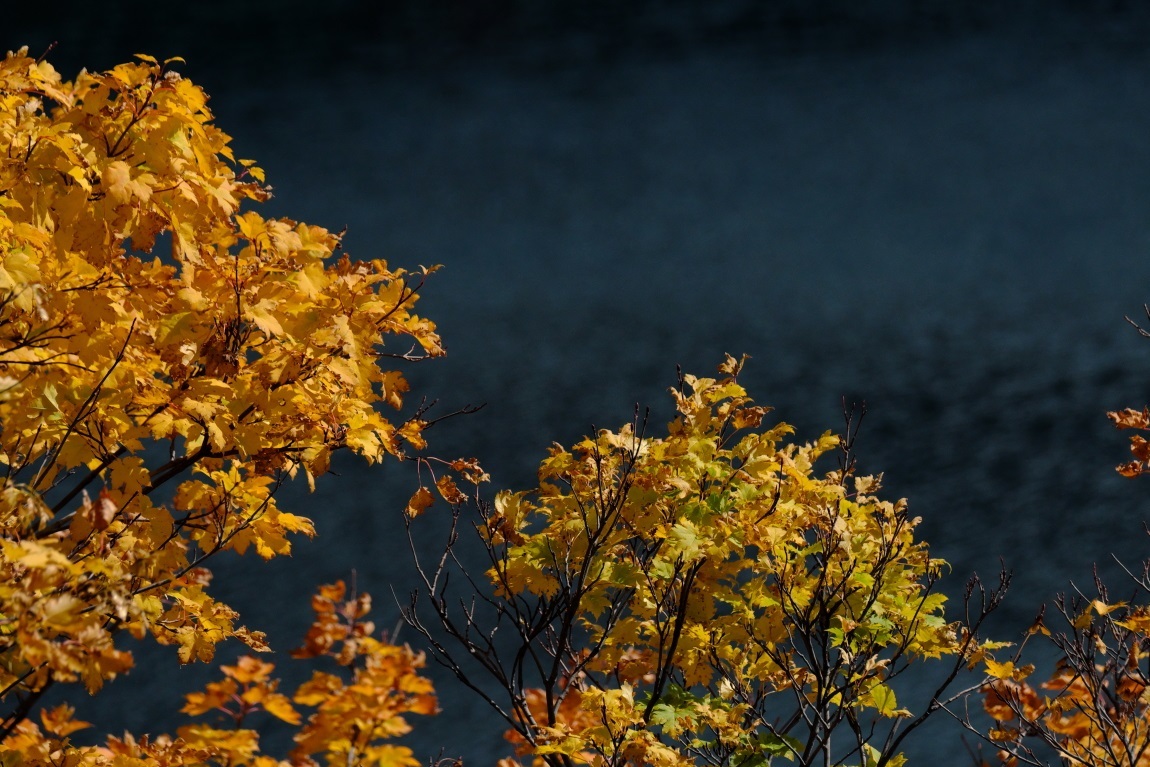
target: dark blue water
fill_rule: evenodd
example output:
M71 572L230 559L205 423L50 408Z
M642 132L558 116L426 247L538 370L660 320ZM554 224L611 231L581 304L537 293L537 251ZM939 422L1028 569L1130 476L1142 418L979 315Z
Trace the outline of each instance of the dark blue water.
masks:
M888 496L909 498L924 537L954 568L943 589L957 598L969 573L995 574L1001 560L1016 571L1014 592L993 628L1010 639L1055 592L1090 579L1091 563L1138 562L1150 549L1143 528L1150 486L1118 478L1112 466L1125 459L1125 438L1106 422L1105 410L1150 402L1150 345L1122 320L1150 300L1150 64L1140 49L1072 34L971 28L927 43L811 49L767 57L750 45L696 44L669 55L625 56L543 68L480 58L422 71L330 67L310 78L248 80L217 93L213 109L243 155L259 158L276 190L274 211L337 229L347 226L350 253L399 265L442 263L419 308L440 325L450 356L411 370L412 380L446 409L486 402L480 414L443 423L428 434L439 454L479 456L499 487L526 487L547 445L630 420L635 403L652 406L654 423L668 420L676 366L705 375L729 352L751 354L744 383L805 439L841 427L840 398L865 399L870 407L859 442L863 470L884 473ZM414 582L398 515L414 481L406 466L369 469L345 460L312 497L297 491L280 505L315 518L321 536L285 562L221 564L221 584L251 626L269 629L274 647L288 650L308 622L306 596L313 584L356 573L360 587L376 592L381 625L397 621L388 591L404 595ZM423 759L443 749L478 766L506 752L499 727L471 694L442 680L443 716L419 723L412 744ZM197 674L161 660L115 684L99 722L109 728L155 729ZM911 749L922 763L966 764L957 727Z

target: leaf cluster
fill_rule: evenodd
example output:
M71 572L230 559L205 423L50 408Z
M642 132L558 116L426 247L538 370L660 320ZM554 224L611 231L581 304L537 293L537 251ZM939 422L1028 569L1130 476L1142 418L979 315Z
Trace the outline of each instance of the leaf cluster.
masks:
M81 767L179 767L202 764L261 767L320 764L312 757L321 754L328 765L378 765L382 767L419 767L409 748L385 742L410 730L404 714L435 714L438 709L430 681L419 673L425 662L423 654L373 636L374 626L366 617L372 600L365 592L345 600L346 585L341 582L320 587L311 602L316 616L302 647L292 654L299 659L327 658L337 673L317 671L289 697L278 691L280 681L273 676L274 664L244 655L233 666L220 666L223 678L187 695L183 712L193 716L215 714L218 724L198 723L182 726L175 735L109 737L105 746L74 747L69 735L90 725L74 718L74 709L66 704L41 712L39 724L26 718L5 741L6 763L64 763ZM296 747L286 761L261 753L259 731L250 725L263 713L299 728L294 737ZM299 710L300 706L314 709L305 722Z

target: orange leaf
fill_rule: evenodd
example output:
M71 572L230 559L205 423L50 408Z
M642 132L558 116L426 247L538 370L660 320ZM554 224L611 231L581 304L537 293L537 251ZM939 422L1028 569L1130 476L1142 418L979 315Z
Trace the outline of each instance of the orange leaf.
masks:
M420 487L407 503L405 511L409 518L414 518L420 516L434 501L433 494L425 487Z
M458 505L467 502L467 496L459 490L453 479L447 475L443 475L438 478L435 483L440 495L451 505Z
M87 722L73 719L75 711L73 707L67 704L61 704L50 710L41 710L40 716L45 730L59 737L65 737L71 733L92 726Z

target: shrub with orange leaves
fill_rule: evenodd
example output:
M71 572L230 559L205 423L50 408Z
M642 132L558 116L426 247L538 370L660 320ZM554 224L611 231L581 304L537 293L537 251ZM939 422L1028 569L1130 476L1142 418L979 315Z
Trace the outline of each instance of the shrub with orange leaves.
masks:
M1046 637L1062 655L1052 674L1035 689L1027 680L1034 672L1034 665L1021 663L1028 641L1021 642L1010 661L997 662L988 654L982 657L990 680L982 688L984 709L993 722L989 729L966 725L998 748L997 760L1004 765L1028 764L1043 767L1052 763L1089 767L1150 767L1150 605L1150 560L1144 561L1141 573L1126 569L1134 590L1128 601L1111 601L1108 587L1096 573L1091 597L1076 588L1070 596L1060 595L1054 604L1066 627L1056 632L1048 628L1041 613L1025 637ZM1128 408L1106 414L1117 428L1135 430L1129 444L1134 459L1115 468L1124 477L1135 478L1150 473L1150 443L1141 435L1150 430L1150 407L1139 410ZM1127 318L1142 336L1150 339L1150 332Z
M1036 667L1020 663L1028 642L1020 643L1011 661L998 662L988 657L983 659L990 679L982 688L984 709L994 723L982 735L998 749L997 761L1004 765L1030 764L1038 767L1051 764L1078 765L1093 767L1150 767L1150 612L1145 608L1109 600L1106 585L1096 578L1097 597L1089 600L1080 591L1070 598L1061 595L1056 601L1057 610L1068 627L1056 633L1047 627L1041 615L1026 637L1046 637L1063 655L1050 677L1034 688L1029 681ZM1138 583L1139 592L1146 595L1150 582L1145 571Z

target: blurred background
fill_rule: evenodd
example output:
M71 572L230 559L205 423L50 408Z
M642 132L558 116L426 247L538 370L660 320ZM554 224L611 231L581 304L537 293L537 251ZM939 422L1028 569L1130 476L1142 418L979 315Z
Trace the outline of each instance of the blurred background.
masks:
M269 211L346 232L351 255L386 258L394 265L444 264L426 287L419 309L438 323L450 356L409 369L416 391L440 400L440 410L487 403L479 414L443 422L429 433L436 454L478 456L498 487L527 488L548 444L630 421L636 405L652 408L653 430L669 419L676 368L709 375L725 353L752 355L743 378L752 395L806 439L842 426L841 398L869 404L858 445L862 470L884 474L887 496L908 498L934 553L953 565L942 589L956 599L972 571L992 579L1003 562L1015 571L1015 589L991 629L1013 639L1056 592L1091 583L1093 562L1124 593L1114 558L1136 567L1150 548L1143 527L1150 487L1115 475L1128 450L1104 412L1149 402L1150 344L1127 324L1150 298L1150 5L1116 0L716 0L459 0L146 3L20 5L5 9L4 45L43 53L64 74L109 67L139 52L187 59L178 69L208 90L219 127L234 136L237 155L259 159L276 191ZM280 505L315 518L320 536L283 562L218 561L218 591L282 651L295 646L310 619L306 596L315 584L349 576L376 595L378 624L392 627L415 580L398 515L416 480L406 464L372 468L344 459L313 496L296 487ZM85 714L105 731L169 729L185 692L205 677L153 653ZM438 675L444 715L416 724L410 743L424 761L440 751L480 766L508 753L498 725L476 697ZM939 722L934 741L911 747L919 763L968 765L957 727ZM433 516L421 535L430 552L443 536Z

